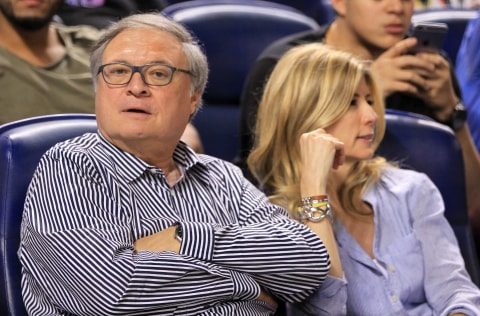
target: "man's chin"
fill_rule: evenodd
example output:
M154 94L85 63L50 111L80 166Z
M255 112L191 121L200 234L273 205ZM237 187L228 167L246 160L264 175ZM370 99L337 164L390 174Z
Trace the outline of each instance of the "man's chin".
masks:
M54 7L50 8L50 10L42 13L35 9L33 12L26 11L22 13L14 13L13 8L9 6L0 5L0 11L12 26L18 29L25 31L36 31L44 28L48 26L51 22L53 18L59 7L63 1L61 1Z
M48 26L52 19L53 18L47 18L29 17L21 18L15 17L17 18L9 19L12 24L17 28L21 29L25 31L36 31Z

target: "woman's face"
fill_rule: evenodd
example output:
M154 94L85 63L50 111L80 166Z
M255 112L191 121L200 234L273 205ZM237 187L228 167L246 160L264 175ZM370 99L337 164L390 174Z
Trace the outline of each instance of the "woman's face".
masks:
M375 150L374 143L375 128L377 120L377 115L373 107L373 98L365 79L361 79L348 110L340 119L330 126L325 128L326 132L337 138L344 143L346 161L355 161L369 159L373 156Z

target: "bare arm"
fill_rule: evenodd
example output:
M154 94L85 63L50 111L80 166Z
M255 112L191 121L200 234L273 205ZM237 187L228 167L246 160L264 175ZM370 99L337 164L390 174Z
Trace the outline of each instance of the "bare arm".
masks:
M456 132L456 135L460 143L462 150L465 168L465 172L467 196L467 203L470 222L474 231L480 232L480 157L474 144L467 124L464 124L463 128Z
M328 175L332 167L335 169L344 162L344 158L343 144L339 141L328 134L327 135L323 129L319 129L312 132L303 134L300 140L300 144L302 159L301 197L321 195L326 195L326 185ZM319 236L325 245L330 255L331 265L329 275L339 278L343 278L343 272L339 254L330 220L323 220L319 222L307 221L306 225Z

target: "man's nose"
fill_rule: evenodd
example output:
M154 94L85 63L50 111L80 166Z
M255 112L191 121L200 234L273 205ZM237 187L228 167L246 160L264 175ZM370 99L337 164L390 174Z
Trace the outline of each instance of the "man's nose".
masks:
M148 93L148 86L145 82L143 76L141 72L137 70L135 70L132 75L130 82L128 84L128 89L132 94L137 95L143 95Z

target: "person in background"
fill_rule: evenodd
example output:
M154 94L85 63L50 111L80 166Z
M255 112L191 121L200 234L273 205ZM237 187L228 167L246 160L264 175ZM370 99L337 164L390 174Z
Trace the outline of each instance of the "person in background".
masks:
M115 22L122 18L135 13L155 11L160 11L168 5L168 0L65 0L64 5L59 9L58 16L60 17L64 24L73 26L83 24L91 25L99 29L103 29L108 26L113 22Z
M191 123L189 122L186 127L182 135L181 140L188 144L196 153L203 154L205 153L202 141L199 133L195 126Z
M28 190L23 216L19 257L22 267L22 291L27 311L32 315L116 315L272 315L278 306L276 300L299 302L312 294L329 276L342 278L342 269L329 220L306 221L304 225L291 219L284 208L270 203L264 194L244 178L240 169L228 162L206 155L198 155L179 139L187 124L200 106L208 75L207 60L199 45L183 26L159 14L138 14L124 18L107 29L95 46L91 58L91 72L94 77L96 113L98 131L65 141L53 147L42 157ZM343 145L337 144L332 150L337 152L335 165L343 162ZM321 195L326 192L312 191L307 194Z
M385 129L384 109L382 93L368 64L347 53L330 48L320 43L311 43L291 48L277 63L267 83L259 108L255 133L255 144L248 160L248 166L272 202L288 209L292 217L303 219L305 211L293 202L304 195L304 189L319 186L327 191L334 218L334 231L346 280L339 279L329 288L321 288L305 302L286 305L291 315L461 315L480 315L480 291L471 280L467 272L453 231L444 215L444 206L439 191L425 174L397 168L381 157L373 157L376 149L382 140ZM335 155L334 146L337 142L344 144L345 162L337 168L331 168ZM340 308L346 305L346 311Z
M465 106L468 112L467 120L477 152L480 151L480 56L479 52L480 48L480 16L470 21L465 31L457 56L455 67ZM477 242L477 250L480 255L480 218L475 223L473 233Z
M54 22L53 18L63 3L63 0L50 0L37 2L10 0L0 0L0 27L1 31L0 42L0 103L1 114L0 119L1 124L35 116L64 113L94 113L94 91L89 66L90 49L101 34L94 27L82 25L76 26L67 26ZM197 152L204 152L200 137L194 126L188 124L183 140L189 143Z
M0 124L35 116L63 113L94 113L94 95L92 81L88 62L92 45L99 36L98 31L92 27L86 26L67 27L51 21L62 4L63 0L50 0L34 2L30 1L6 0L0 0L0 27L1 31L0 42L0 94Z
M477 149L480 150L480 53L480 16L470 21L466 29L457 55L456 66L456 71L461 89L466 108L468 112L467 122Z
M381 79L381 87L387 108L424 114L453 129L462 149L464 159L468 209L470 221L474 231L480 231L480 156L473 143L469 128L465 121L465 111L454 71L448 61L440 53L421 53L416 55L408 54L409 50L416 44L416 38L405 38L408 33L414 9L414 0L332 0L331 4L338 15L332 23L324 26L320 30L308 31L292 35L276 41L266 48L249 72L241 100L240 137L240 148L235 163L241 167L247 177L252 178L245 163L253 143L253 132L258 105L265 82L280 57L291 48L301 44L316 42L322 42L339 49L373 61L372 66ZM480 251L480 236L476 241Z

